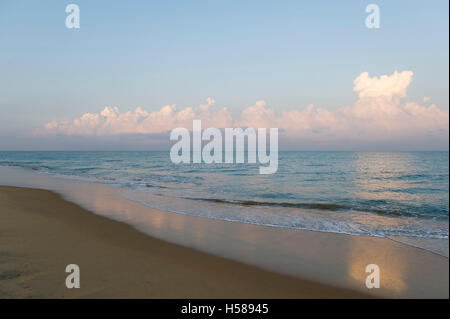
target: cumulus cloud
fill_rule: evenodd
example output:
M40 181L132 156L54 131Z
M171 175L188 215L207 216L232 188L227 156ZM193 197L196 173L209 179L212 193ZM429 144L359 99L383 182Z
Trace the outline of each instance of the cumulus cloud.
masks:
M231 116L226 108L215 110L209 108L215 103L211 98L207 98L207 104L199 106L197 111L191 107L187 107L177 111L176 105L166 105L157 111L149 112L138 106L135 110L121 113L117 107L106 107L99 113L85 113L79 118L72 121L53 121L46 124L44 128L36 131L38 135L62 134L69 135L106 135L129 134L156 134L166 132L176 127L184 127L191 128L193 119L203 119L204 125L212 127L228 127L232 126L232 120Z
M72 121L56 121L48 123L35 133L42 135L62 134L67 135L95 135L99 136L123 134L155 134L167 132L176 127L192 128L192 120L201 118L203 128L210 127L222 128L227 127L276 127L280 129L281 136L289 140L332 141L344 140L375 141L422 138L433 138L448 139L449 111L439 108L435 104L425 105L431 98L425 96L421 102L408 101L407 96L407 89L413 78L413 71L396 71L392 74L372 77L366 72L360 74L354 81L354 92L359 96L353 105L341 107L332 111L311 105L301 109L294 109L277 112L264 101L259 101L243 110L234 120L227 108L216 108L214 99L207 98L206 103L196 108L186 107L179 110L175 105L166 105L157 111L149 112L140 107L122 114L117 107L106 107L99 113L85 113L79 118Z
M383 75L379 77L370 77L368 72L361 73L354 81L354 90L358 95L359 99L374 98L380 98L391 99L394 97L399 97L401 98L406 97L406 92L407 88L412 81L413 73L412 71L406 71L400 72L396 71L391 75Z

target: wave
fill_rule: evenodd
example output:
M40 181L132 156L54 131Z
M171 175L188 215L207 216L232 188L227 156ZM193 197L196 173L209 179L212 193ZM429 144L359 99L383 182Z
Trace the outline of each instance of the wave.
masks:
M275 207L291 208L306 209L337 212L342 211L342 212L349 211L362 211L368 213L372 213L384 216L401 217L418 217L430 219L442 218L445 219L448 217L437 214L418 214L404 210L388 209L383 209L371 207L368 204L367 207L361 205L353 206L334 203L310 202L293 203L291 202L273 202L249 200L230 200L215 198L189 198L185 197L183 198L192 200L210 202L221 204L225 204L245 206Z
M249 200L229 200L213 198L183 198L188 199L201 201L205 201L217 203L232 204L236 205L249 206L264 206L277 207L294 208L315 209L335 211L342 210L346 209L346 207L341 205L328 203L299 203L279 202L277 203L273 202L269 202Z
M47 169L47 167L37 166L27 165L19 164L4 162L0 162L0 166L13 167L17 167L29 170L38 171L43 169Z

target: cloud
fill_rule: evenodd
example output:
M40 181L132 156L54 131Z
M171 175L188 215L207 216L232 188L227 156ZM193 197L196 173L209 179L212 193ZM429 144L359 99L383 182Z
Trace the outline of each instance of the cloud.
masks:
M99 113L85 113L79 118L72 121L56 121L47 123L44 128L35 131L39 135L52 135L56 134L89 136L94 135L98 136L128 134L157 134L167 132L176 127L192 128L192 120L201 118L203 128L210 127L222 128L227 127L276 127L280 129L280 137L292 142L299 141L321 142L358 141L400 141L417 139L422 141L435 139L448 143L449 119L449 111L439 108L435 104L425 105L431 98L426 97L420 102L408 101L407 96L407 89L413 78L413 71L396 71L392 74L372 77L366 72L360 74L354 81L353 91L359 96L353 105L341 107L332 111L312 105L302 109L294 109L277 112L264 101L259 101L243 110L235 120L226 108L216 108L214 99L209 98L197 108L187 107L177 110L176 105L167 105L157 111L149 112L139 107L132 111L121 113L117 107L106 107Z
M187 107L177 111L176 105L166 105L157 111L149 112L139 107L132 111L121 113L117 107L105 107L99 114L95 113L86 113L71 122L67 121L53 121L46 124L44 128L36 131L36 135L51 135L55 134L74 135L96 135L100 136L105 135L134 134L156 134L166 132L176 127L184 127L191 128L193 119L199 119L203 120L204 124L211 127L228 127L232 126L232 119L227 109L211 110L210 107L214 104L214 100L208 97L206 105L200 105L197 113L192 107Z
M390 99L397 97L401 98L406 97L406 92L407 88L412 81L413 73L412 71L406 71L400 72L396 71L391 75L383 75L379 77L370 77L368 72L361 73L354 81L354 90L358 95L359 99L381 98Z

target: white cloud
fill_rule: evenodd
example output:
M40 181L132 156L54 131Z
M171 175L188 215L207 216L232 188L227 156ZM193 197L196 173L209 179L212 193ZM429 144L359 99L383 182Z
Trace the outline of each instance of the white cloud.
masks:
M67 121L55 121L47 123L44 128L36 131L38 135L62 134L67 135L104 135L127 134L153 134L166 132L176 127L184 127L191 128L193 119L202 119L205 125L213 127L228 127L232 125L232 119L226 108L215 110L209 110L214 103L213 99L207 98L207 104L199 106L197 113L193 108L189 107L177 111L176 105L166 105L157 111L149 112L139 107L132 111L121 113L117 107L105 107L99 114L93 113L86 113L71 122Z
M290 140L329 141L349 140L368 141L376 141L439 137L448 140L449 112L434 105L423 105L431 99L425 97L420 103L407 100L407 89L412 80L413 71L398 72L371 78L367 72L361 73L354 81L354 91L359 97L352 106L344 106L333 111L311 105L302 109L295 109L278 112L268 107L265 101L258 101L252 106L245 108L237 119L233 119L227 108L216 108L214 99L209 98L197 108L188 107L178 110L175 105L167 105L157 111L149 112L139 107L132 111L121 113L116 107L106 107L99 113L86 113L71 122L63 121L47 123L44 128L36 132L41 135L59 134L72 135L95 135L99 136L121 134L147 134L164 133L176 127L191 128L193 119L201 119L203 128L210 127L279 127L283 137Z
M391 99L394 97L399 97L401 98L406 97L406 91L412 79L413 75L413 71L406 71L400 72L396 71L391 75L383 75L379 77L370 77L367 71L362 73L354 80L354 90L358 95L359 99L372 98L382 98Z

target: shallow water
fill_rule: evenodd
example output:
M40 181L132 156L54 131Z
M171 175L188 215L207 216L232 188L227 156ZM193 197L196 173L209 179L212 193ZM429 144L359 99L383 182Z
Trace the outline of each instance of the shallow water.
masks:
M0 152L0 165L26 167L43 173L103 183L118 187L122 196L152 207L195 216L282 227L382 237L386 237L448 256L449 168L448 152L279 152L279 170L273 175L262 175L258 173L259 164L172 164L168 152Z

